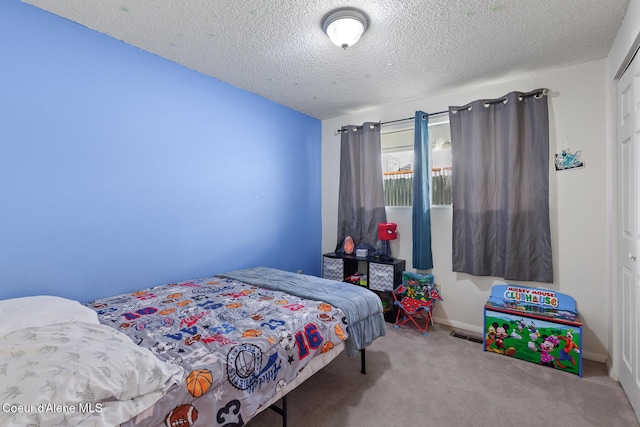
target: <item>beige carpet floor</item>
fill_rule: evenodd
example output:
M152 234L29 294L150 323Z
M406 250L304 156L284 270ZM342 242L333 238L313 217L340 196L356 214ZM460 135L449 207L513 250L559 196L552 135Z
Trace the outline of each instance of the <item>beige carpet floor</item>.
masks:
M489 426L602 427L640 427L633 409L619 383L610 379L603 364L584 360L583 377L505 356L482 351L481 344L451 336L450 329L440 325L433 326L428 336L423 336L409 326L396 329L388 323L387 335L375 341L367 350L367 375L360 374L360 357L347 357L344 353L289 394L288 427L430 426L439 427ZM274 427L283 425L281 417L271 410L265 410L249 422L250 427Z

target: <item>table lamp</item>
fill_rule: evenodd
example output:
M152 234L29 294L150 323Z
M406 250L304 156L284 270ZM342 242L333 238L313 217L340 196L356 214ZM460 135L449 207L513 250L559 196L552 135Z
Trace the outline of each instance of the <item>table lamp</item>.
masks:
M396 223L378 223L378 238L381 242L381 246L380 255L383 258L391 258L391 254L390 243L391 240L396 240L398 236Z

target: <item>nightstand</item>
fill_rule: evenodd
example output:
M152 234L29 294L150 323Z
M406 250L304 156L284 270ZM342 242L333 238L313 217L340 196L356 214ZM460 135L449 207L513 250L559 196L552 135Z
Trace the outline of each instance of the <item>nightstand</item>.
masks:
M406 267L406 260L391 258L381 258L373 256L362 257L332 253L323 254L322 277L333 280L344 281L357 273L363 274L363 279L357 283L377 293L383 303L385 311L385 320L391 323L395 321L395 315L396 311L391 293L394 289L402 283L402 274Z

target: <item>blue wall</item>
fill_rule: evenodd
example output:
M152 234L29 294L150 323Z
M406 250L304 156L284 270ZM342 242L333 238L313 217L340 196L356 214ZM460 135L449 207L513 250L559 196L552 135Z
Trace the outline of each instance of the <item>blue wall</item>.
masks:
M321 121L189 69L16 0L0 1L0 47L3 59L0 68L0 299L37 294L54 294L84 301L174 281L190 279L248 266L262 265L319 275L321 248Z

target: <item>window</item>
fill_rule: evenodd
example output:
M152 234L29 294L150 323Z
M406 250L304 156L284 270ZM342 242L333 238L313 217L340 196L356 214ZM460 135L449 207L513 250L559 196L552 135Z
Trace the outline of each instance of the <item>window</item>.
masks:
M413 166L413 137L414 133L413 129L405 130L385 133L381 134L382 157L383 179L385 202L385 206L412 206Z
M385 206L412 206L413 172L413 157L414 129L392 130L381 134L383 179L385 198ZM429 126L429 134L431 145L430 161L432 170L431 191L431 205L451 205L451 143L449 121L434 121Z
M431 143L431 154L430 158L432 169L431 195L432 201L432 205L450 205L452 202L451 193L452 189L451 182L452 167L450 126L448 121L430 125L429 132Z

